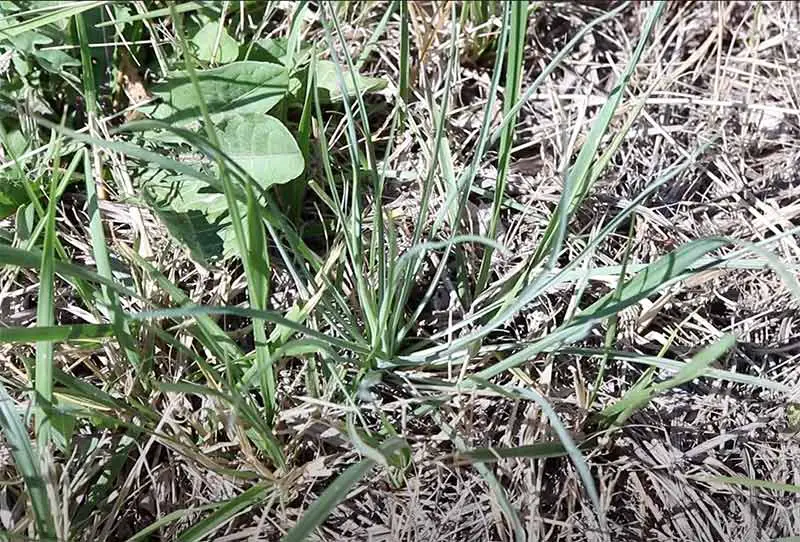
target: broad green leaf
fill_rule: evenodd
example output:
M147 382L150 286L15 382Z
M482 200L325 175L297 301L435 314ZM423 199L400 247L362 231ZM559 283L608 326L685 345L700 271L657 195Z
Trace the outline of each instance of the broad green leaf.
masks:
M33 54L36 50L36 45L46 45L52 43L52 39L49 37L38 32L30 30L20 34L11 36L0 31L0 37L7 39L13 46L16 51L26 54Z
M63 51L59 50L48 50L44 51L37 51L33 54L40 66L50 72L58 74L66 67L80 65L80 61L74 58Z
M234 114L267 113L287 94L289 78L286 68L276 63L243 61L232 63L221 67L197 72L199 87L213 121L217 122ZM188 123L203 117L197 101L197 94L187 73L182 71L170 74L165 82L154 87L153 94L161 98L165 103L149 110L155 117L172 122Z
M13 174L2 174L0 177L0 219L5 218L16 212L18 208L29 200L22 181L18 180Z
M279 63L283 65L288 65L290 60L288 52L288 39L284 37L277 37L275 38L265 38L256 41L250 53L249 60L260 60ZM294 65L297 66L306 62L310 58L311 46L309 45L301 46L294 60Z
M230 216L224 194L202 181L183 175L157 175L146 184L145 198L155 213L176 240L188 248L196 261L205 265L236 254L236 241L230 222ZM241 216L246 221L246 207L238 203Z
M148 191L142 192L150 207L175 239L187 247L195 260L206 266L223 255L223 226L219 223L226 211L223 196L200 181L182 176L164 178L161 182L148 184Z
M220 142L225 153L238 164L264 188L274 184L280 184L290 181L301 174L305 166L303 155L292 135L282 123L273 117L254 114L252 115L237 115L228 120L221 134Z
M342 90L339 85L336 66L333 62L325 60L318 60L316 63L316 74L315 72L316 83L320 92L320 100L323 102L334 102L342 99ZM362 92L370 92L380 90L386 87L387 82L383 79L364 76L356 72L355 77L356 82L354 83L352 74L343 68L347 96L354 96L357 88Z
M173 236L188 248L197 262L204 264L236 254L236 240L231 224L230 212L224 194L207 183L185 175L166 175L158 172L146 182L149 203ZM288 182L301 174L305 166L303 155L290 132L276 118L258 114L232 116L225 124L220 136L223 151L263 187ZM244 223L242 227L247 227L247 208L239 203L239 212Z
M191 43L195 47L194 54L200 61L218 64L227 64L235 61L238 55L239 43L227 33L224 26L217 21L206 23L192 38Z

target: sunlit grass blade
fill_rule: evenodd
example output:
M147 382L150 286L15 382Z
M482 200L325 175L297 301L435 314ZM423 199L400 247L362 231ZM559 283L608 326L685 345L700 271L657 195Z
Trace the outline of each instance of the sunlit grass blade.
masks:
M575 271L581 263L597 246L623 223L646 198L694 164L698 157L708 149L711 144L704 144L686 159L670 168L650 184L635 197L591 239L583 250L563 267L556 272L544 273L517 293L518 282L514 279L502 287L500 292L494 294L494 301L471 316L442 332L432 335L434 339L456 331L473 323L501 308L488 322L464 338L452 341L448 349L452 351L461 348L478 338L484 336L501 325L531 301L549 288L566 280L575 281ZM707 261L703 264L711 263Z
M738 486L746 488L758 489L783 493L800 493L800 485L794 484L775 482L767 480L762 480L740 476L699 476L695 475L689 477L695 480L710 483L724 485Z
M733 335L725 335L696 354L689 362L682 365L676 375L662 382L655 382L648 385L634 388L621 399L604 410L600 415L607 423L612 422L616 425L621 425L634 413L643 408L657 395L682 385L702 376L706 375L709 365L718 359L734 347L736 342Z
M791 387L776 381L751 375L713 368L707 368L703 374L709 378L772 390L782 394L789 394L793 391ZM633 352L614 350L608 351L613 358L635 364L676 372L682 370L686 362L654 356L649 356ZM557 349L559 354L594 357L601 357L605 355L606 349L590 348L567 347Z
M618 300L615 300L616 292L611 292L580 312L574 319L563 324L560 328L513 355L479 372L477 376L486 379L523 364L536 354L561 345L566 346L584 337L591 329L605 318L630 306L666 287L696 272L693 267L700 258L711 252L729 244L729 240L718 238L709 238L688 243L661 258L635 275L620 291Z
M45 540L55 540L56 534L54 519L46 488L46 482L42 475L40 467L40 456L34 449L29 438L27 430L14 406L14 402L0 381L0 425L11 449L17 471L23 478L28 496L30 497L34 515L37 535Z

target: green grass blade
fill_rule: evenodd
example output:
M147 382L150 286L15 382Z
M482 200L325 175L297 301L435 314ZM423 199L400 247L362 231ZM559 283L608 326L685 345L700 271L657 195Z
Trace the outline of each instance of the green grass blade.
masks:
M206 505L196 506L188 509L178 510L165 515L139 531L124 542L137 542L143 539L150 540L149 536L164 527L172 523L180 520L187 516L215 509L225 504L224 502L219 502Z
M487 379L526 362L535 355L560 345L567 345L584 337L591 329L605 318L630 306L695 272L694 266L701 257L712 251L729 244L727 240L720 238L710 238L687 243L648 266L638 273L621 289L618 300L615 299L616 292L611 292L584 310L570 322L566 322L557 330L507 358L479 372L478 377Z
M589 181L591 170L601 144L616 110L624 94L629 81L641 57L649 37L666 4L660 3L655 5L649 13L636 48L621 77L593 124L587 138L565 180L563 193L557 209L550 221L540 244L531 261L532 265L538 264L546 255L550 253L550 267L553 268L566 234L569 217L585 197L589 189Z
M400 17L401 21L400 34L400 64L399 68L400 72L399 77L399 94L403 103L404 110L408 104L410 84L410 52L409 25L408 0L398 0L400 5Z
M370 350L360 344L325 334L297 323L274 311L263 310L226 306L211 306L193 305L180 308L168 309L160 309L130 314L127 317L133 320L145 320L165 318L180 319L202 315L229 315L255 319L260 319L289 328L319 340L326 341L330 344L362 354L369 354Z
M341 501L345 499L350 489L364 477L373 467L376 463L371 459L365 458L351 466L338 476L308 508L297 523L280 541L285 542L303 542L318 527L320 526L331 512ZM393 438L380 446L379 450L382 455L392 455L402 449L408 447L406 443L400 439Z
M114 332L113 326L106 324L73 324L73 325L0 328L0 343L62 342L80 340L89 340L113 336Z
M623 397L605 409L600 416L608 421L613 421L614 425L622 425L632 414L646 406L652 398L659 394L689 382L699 377L707 375L709 365L718 359L734 346L736 341L733 335L725 335L699 352L687 363L683 364L675 376L665 381L648 385L649 379L642 382L642 384L633 388Z
M14 406L14 402L0 381L0 426L10 446L17 470L23 478L33 508L37 535L43 539L55 539L56 533L54 519L47 493L45 481L41 473L39 455L35 452L28 436L28 432Z
M771 380L741 373L737 373L720 369L707 368L703 376L728 382L732 382L764 389L769 389L784 394L791 394L793 390L790 386ZM623 360L627 362L672 371L681 371L686 364L685 362L654 356L649 356L637 353L613 350L608 352L614 359ZM605 356L606 349L566 347L558 349L558 354L597 357Z
M54 261L54 271L61 276L77 278L102 285L119 294L138 299L143 299L139 294L120 285L113 281L79 265L61 261ZM42 251L33 249L29 250L16 248L0 244L0 265L8 265L31 269L40 267L42 256Z
M692 479L703 482L727 485L732 485L750 488L760 489L784 493L800 493L800 485L768 481L738 476L690 476Z
M237 244L247 280L250 302L257 310L265 307L268 293L268 268L264 262L259 267L259 261L263 262L263 258L253 262L253 255L263 254L266 250L260 213L256 212L257 206L252 180L249 175L245 176L246 201L249 212L249 232L245 233L242 219L237 203L236 188L228 174L226 162L218 155L216 160ZM221 148L214 125L211 120L206 102L201 90L190 48L183 30L182 21L175 10L175 5L170 5L171 15L176 27L176 31L183 54L185 68L196 92L205 130L209 141L217 149ZM263 321L257 317L253 323L253 331L256 344L256 362L263 372L264 392L264 400L267 410L267 418L271 419L276 402L275 396L275 386L267 341L267 336Z
M261 485L256 485L237 496L220 505L213 513L178 535L177 542L197 542L214 533L219 526L241 513L257 505L264 500L268 493L268 487Z
M132 22L158 18L170 15L174 9L174 13L186 13L199 10L203 8L215 8L214 3L204 2L190 2L181 3L173 7L163 8L149 11L136 15L119 17L111 21L103 22L96 25L99 28L114 25L120 25Z
M656 393L660 393L689 382L699 377L704 376L710 364L718 359L735 346L736 342L734 335L727 334L723 336L716 341L699 352L694 356L689 363L686 363L676 375L668 380L660 383L654 384L653 388Z
M574 441L560 419L558 415L547 400L533 389L517 388L510 389L493 384L481 378L475 377L470 377L471 380L486 388L494 391L504 396L518 400L523 399L535 402L547 417L557 436L573 463L595 508L601 527L605 530L605 519L599 495L592 474L580 449Z
M0 35L7 37L16 37L26 32L35 30L44 26L69 18L73 16L103 5L107 2L103 1L85 2L79 2L73 3L63 8L29 20L9 26L4 25L0 26Z
M511 458L542 459L558 457L562 457L567 455L566 449L562 443L553 441L555 442L542 442L529 445L513 447L498 447L476 448L455 453L453 460L457 464L478 462L485 463L489 463Z
M57 201L55 188L57 184L55 179L51 179L49 199L46 214L46 221L39 278L39 285L36 322L38 327L48 327L53 326L55 319L54 297L55 279L54 265L55 257L56 232L55 224ZM42 450L49 446L52 426L51 421L39 404L43 402L47 404L52 403L53 376L53 360L54 350L53 343L45 340L36 342L36 359L34 381L34 387L36 394L35 403L35 424L37 444Z
M519 99L520 89L524 67L524 57L528 12L528 0L512 2L511 9L509 46L506 58L506 80L504 98L504 114L508 114ZM511 115L510 120L502 132L498 162L496 184L494 189L492 213L487 233L489 239L495 239L503 201L511 157L511 152L516 125L516 115ZM485 289L489 276L491 259L493 252L492 247L487 247L483 252L480 268L476 283L474 297L478 296Z
M113 281L112 271L98 202L97 185L103 182L101 178L95 178L94 171L100 174L101 168L97 148L92 148L96 161L96 168L92 167L89 152L84 149L84 174L87 197L87 210L90 219L89 228L92 250L99 275ZM83 15L79 14L75 18L83 70L84 95L88 116L89 132L95 135L98 112L95 81L88 33ZM102 287L102 294L104 301L112 310L112 321L116 330L117 339L127 359L141 377L142 363L129 327L123 318L123 308L117 295L106 287Z
M87 205L87 211L90 219L89 230L92 249L99 275L110 281L114 281L98 202L96 182L93 173L88 151L84 151L84 173L86 181ZM117 293L106 286L102 286L102 296L106 304L111 308L113 325L118 342L128 360L138 373L143 367L135 342L128 325L124 318L124 311Z

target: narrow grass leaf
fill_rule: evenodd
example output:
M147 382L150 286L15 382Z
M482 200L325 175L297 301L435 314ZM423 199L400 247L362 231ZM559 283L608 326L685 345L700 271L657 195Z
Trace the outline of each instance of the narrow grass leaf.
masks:
M523 399L535 402L546 416L563 446L573 463L595 508L601 527L605 529L605 518L599 495L592 474L580 449L567 431L558 415L547 400L533 389L519 388L510 389L496 385L477 377L469 378L481 386L513 399Z
M567 456L567 451L563 444L559 442L542 442L534 444L514 447L496 447L476 448L456 453L453 458L455 464L470 463L476 462L485 463L489 463L499 461L503 459L519 458L530 459L542 459Z
M257 505L264 500L268 493L269 489L263 485L256 485L237 496L220 505L217 509L208 516L191 527L179 534L177 538L177 542L197 542L213 534L221 525L243 512Z
M649 13L635 50L616 86L595 120L585 142L582 146L575 163L567 174L559 204L548 225L543 238L531 260L531 265L538 265L546 254L550 254L549 267L554 267L566 234L567 224L571 215L585 197L590 187L589 182L591 170L604 137L627 86L641 57L648 39L654 28L657 21L666 5L661 3L655 5Z
M319 527L338 504L344 500L351 488L363 478L375 466L375 461L369 458L365 458L351 466L338 476L308 508L294 527L282 538L282 542L303 542L318 527ZM382 455L391 455L408 446L403 440L392 438L380 446L379 450Z
M33 509L37 534L44 539L55 539L55 526L54 519L47 493L46 484L41 472L39 454L35 452L28 435L28 432L14 406L14 402L0 381L0 424L6 439L10 446L17 470L25 482L27 493L30 498Z
M143 539L150 540L149 536L162 528L167 526L188 516L215 509L225 504L224 502L219 502L206 505L197 506L192 508L174 511L165 515L139 531L125 541L128 542L137 542Z
M689 476L694 480L711 483L726 485L732 485L750 488L760 489L785 493L800 493L800 485L761 480L746 477L736 476Z
M18 36L26 32L35 30L44 26L67 19L73 16L103 5L106 1L95 1L93 2L75 2L61 9L12 25L2 25L4 21L0 22L0 35L11 38Z
M0 327L0 343L64 342L69 341L98 339L113 336L115 331L111 324L73 324L69 325L22 327Z

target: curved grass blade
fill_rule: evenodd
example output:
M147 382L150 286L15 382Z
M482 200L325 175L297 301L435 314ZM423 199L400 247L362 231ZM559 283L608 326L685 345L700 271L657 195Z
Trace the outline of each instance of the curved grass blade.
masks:
M120 285L114 281L102 276L95 272L74 264L56 260L54 264L54 269L57 274L81 279L100 284L119 294L142 300L145 300L142 296L131 290ZM41 265L42 252L35 249L26 250L0 244L0 265L10 265L32 269L37 268Z
M22 475L33 508L37 534L44 539L55 539L55 525L44 481L40 468L39 457L31 444L27 431L13 405L13 401L0 381L0 425L11 448L11 452L15 462L17 471Z
M350 489L364 477L376 464L374 460L365 458L351 466L338 476L308 508L294 527L282 538L282 542L302 542L319 526L320 526L331 512L347 495ZM402 439L392 438L379 447L379 452L385 456L391 456L408 446Z
M560 202L546 229L544 236L531 261L532 265L538 264L546 254L550 253L549 268L554 267L566 234L569 218L588 193L590 174L602 141L633 73L644 51L644 47L666 5L662 2L652 8L645 23L636 48L623 73L618 84L614 89L594 122L585 142L582 146L574 165L567 174Z
M469 379L486 388L494 391L502 395L516 400L523 399L533 401L540 407L547 417L584 483L584 487L594 506L602 529L606 530L606 521L598 492L592 474L580 449L575 443L555 411L547 400L533 389L517 388L511 389L499 386L478 377L469 377Z
M356 353L368 355L373 351L362 345L325 334L288 319L279 313L273 311L225 306L213 306L193 305L187 307L146 311L126 315L131 320L145 320L165 318L172 318L177 319L202 315L229 315L255 319L262 319L307 335Z
M560 328L538 341L505 359L479 372L477 376L486 379L523 364L539 353L572 343L585 337L593 327L610 315L617 313L666 287L703 269L694 267L698 260L710 252L729 244L728 240L721 238L711 238L689 242L644 268L622 287L618 294L614 290L582 311L572 320L563 324Z
M187 516L215 509L226 503L221 502L193 507L188 509L178 510L165 515L139 531L124 542L136 542L146 538L150 540L149 535L166 526Z
M636 353L614 350L608 351L598 348L582 348L569 347L557 349L558 354L594 357L603 357L606 351L611 357L631 363L679 372L684 368L686 362L653 356L649 356ZM770 389L780 393L792 394L792 387L771 380L750 375L712 368L707 368L703 375L705 377L757 387L765 389Z
M219 526L241 513L263 501L270 489L264 485L256 485L237 496L220 505L218 509L205 518L186 530L179 534L177 538L177 542L197 542L214 533Z
M73 16L95 8L101 6L107 2L103 1L85 2L74 2L61 9L11 26L0 25L0 35L11 38L18 36L26 32L31 31L64 19L68 19ZM6 21L0 21L1 23Z

